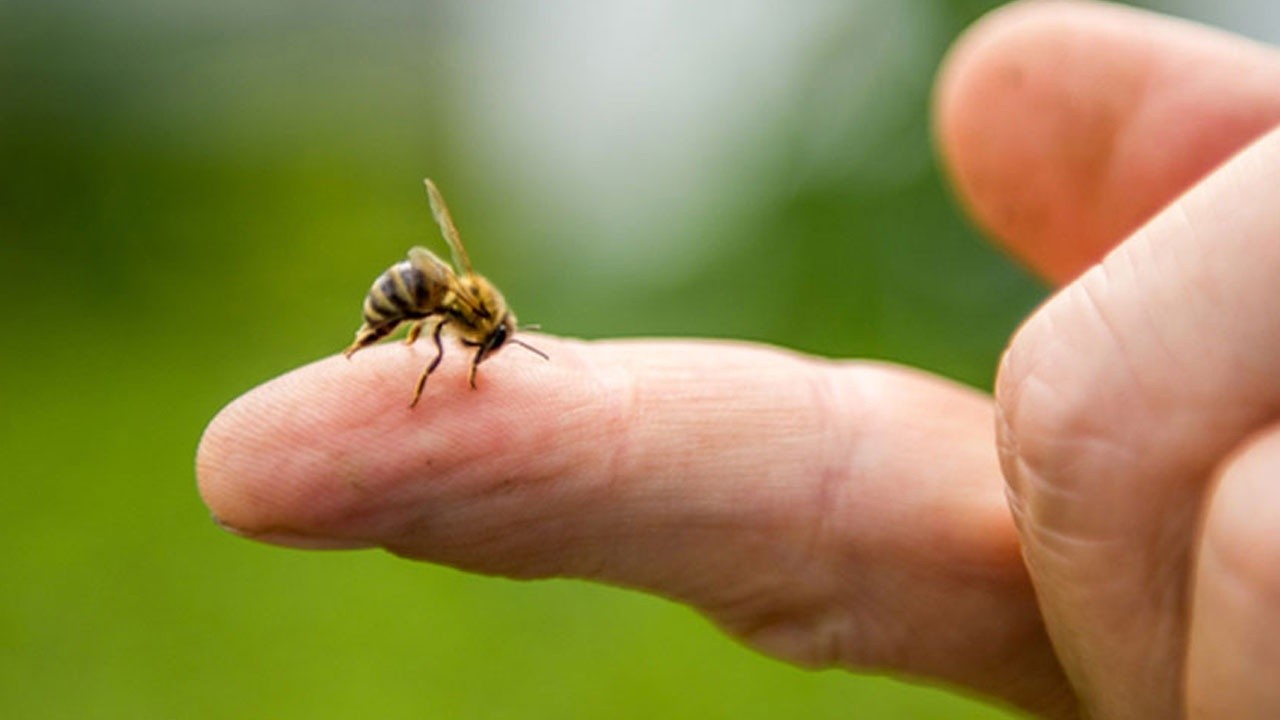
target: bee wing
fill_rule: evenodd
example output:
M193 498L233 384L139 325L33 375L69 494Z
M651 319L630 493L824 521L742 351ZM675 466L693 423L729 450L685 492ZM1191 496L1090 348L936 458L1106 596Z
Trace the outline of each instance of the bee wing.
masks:
M452 287L454 283L454 272L443 260L426 248L415 246L408 251L409 260L413 267L421 272L428 281L435 284Z
M426 187L431 208L435 219L441 231L451 250L455 267L461 274L468 275L473 272L469 257L463 245L459 234L454 224L441 193L430 179L425 179L424 183Z

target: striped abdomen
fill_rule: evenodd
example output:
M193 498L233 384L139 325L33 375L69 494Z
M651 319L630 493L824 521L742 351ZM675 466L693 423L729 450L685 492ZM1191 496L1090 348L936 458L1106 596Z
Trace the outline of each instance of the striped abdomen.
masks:
M420 319L437 311L448 289L447 285L429 280L421 270L406 260L392 266L375 280L366 297L363 306L364 325L357 334L357 345L362 346L375 342L390 333L403 321Z

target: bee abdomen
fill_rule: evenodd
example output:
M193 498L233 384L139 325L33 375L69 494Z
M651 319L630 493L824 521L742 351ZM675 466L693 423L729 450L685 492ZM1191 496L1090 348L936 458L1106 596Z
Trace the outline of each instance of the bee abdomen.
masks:
M393 326L403 320L425 317L431 311L430 298L431 292L423 273L405 261L394 265L376 279L366 297L363 307L364 322L372 327Z

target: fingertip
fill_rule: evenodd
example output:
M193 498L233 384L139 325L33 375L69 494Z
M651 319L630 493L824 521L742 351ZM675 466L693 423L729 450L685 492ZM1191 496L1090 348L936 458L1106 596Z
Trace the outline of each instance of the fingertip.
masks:
M997 67L1042 39L1045 34L1059 30L1064 16L1083 3L1064 0L1027 0L1003 5L985 14L966 29L949 49L940 66L934 88L935 125L946 150L956 150L955 144L946 142L962 131L970 113L981 107L976 90L1002 78ZM1007 82L1018 79L1018 67L1006 67L1003 79Z
M1280 427L1273 425L1245 442L1219 469L1205 517L1195 579L1187 669L1188 702L1194 717L1274 717L1280 710L1280 690L1272 680L1280 670L1280 623L1274 610L1280 602L1280 582L1275 571L1280 561L1280 533L1277 529L1280 488L1274 481L1280 464Z
M989 234L1046 279L1061 283L1097 259L1099 229L1090 227L1098 217L1088 205L1107 178L1109 152L1128 118L1124 98L1133 98L1140 83L1142 55L1114 37L1127 18L1116 16L1115 8L1071 0L1034 0L1004 6L986 15L966 31L944 61L935 91L935 128L941 160L967 213ZM1070 242L1058 242L1054 234L1069 226L1075 231Z
M197 450L196 471L199 493L218 522L242 536L277 544L307 547L379 544L403 532L432 497L476 492L479 477L488 485L506 482L515 465L529 466L531 456L552 467L575 440L570 436L554 437L555 430L567 428L573 410L585 411L610 395L598 390L599 376L586 368L570 342L538 338L555 349L555 364L525 353L500 353L481 365L477 389L467 383L468 360L459 352L448 353L426 386L420 401L411 406L415 381L435 351L393 343L370 348L349 360L334 356L297 369L248 391L221 410L207 426ZM596 418L572 426L582 432L607 432L607 424Z
M962 205L980 227L1038 274L1058 284L1074 278L1216 166L1280 121L1280 97L1273 91L1280 78L1280 55L1255 43L1196 24L1118 5L1070 0L1034 0L1004 6L981 19L962 36L944 62L935 90L935 129L939 154Z
M313 428L316 411L323 411L330 399L317 388L303 391L298 375L313 379L317 376L312 365L263 384L238 397L218 412L205 429L198 446L196 456L197 488L217 524L239 535L253 537L281 528L289 520L280 511L296 506L290 489L280 481L286 477L283 460L298 448L296 440L307 432L296 428ZM303 395L311 396L313 405L301 404L295 400Z
M395 388L388 365L405 366L412 352L389 346L369 349L356 358L330 357L311 363L253 388L222 408L206 427L197 451L197 484L202 497L218 524L242 536L268 541L274 538L318 538L336 530L334 523L366 482L367 466L352 449L362 447L377 453L392 422L407 411L409 394L404 394L401 408L395 405ZM402 375L404 393L411 391L412 375Z

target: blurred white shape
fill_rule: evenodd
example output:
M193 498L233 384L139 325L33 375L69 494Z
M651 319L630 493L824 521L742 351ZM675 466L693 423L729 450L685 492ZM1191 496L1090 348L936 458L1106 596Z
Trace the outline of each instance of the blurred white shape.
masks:
M831 152L847 152L851 135L865 147L854 156L868 157L882 139L883 120L860 126L859 118L898 118L920 94L894 92L905 85L930 81L931 9L889 1L779 3L762 0L687 3L676 0L625 3L557 0L532 4L470 4L465 18L467 57L478 59L463 84L467 163L501 194L540 206L539 220L565 233L547 251L548 262L581 264L595 276L644 284L660 282L714 260L721 249L707 237L695 237L698 228L709 227L768 179L751 177L765 161L787 151L804 169ZM795 130L797 109L804 114L800 127L813 120L812 137L787 148L768 147ZM899 159L870 167L901 173ZM839 63L814 77L814 63Z

